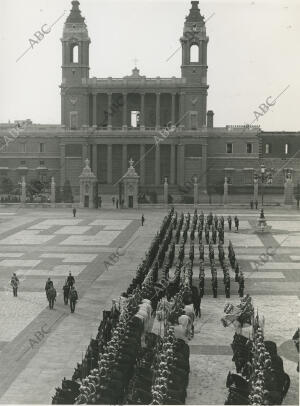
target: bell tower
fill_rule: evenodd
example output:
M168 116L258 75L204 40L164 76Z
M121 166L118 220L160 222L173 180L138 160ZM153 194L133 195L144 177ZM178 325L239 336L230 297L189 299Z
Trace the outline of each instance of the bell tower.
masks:
M61 124L71 127L75 129L86 123L87 119L87 111L88 106L86 105L88 101L84 91L84 85L86 85L89 77L89 48L90 40L85 22L85 18L81 16L81 12L79 8L79 1L72 0L72 8L68 17L64 25L63 34L61 39L62 45L62 73L61 96ZM71 111L74 114L72 119L70 115Z
M199 1L191 1L192 6L184 24L183 35L180 39L182 47L182 63L181 67L182 77L186 79L186 85L189 89L185 89L185 100L186 110L196 110L198 118L197 120L197 126L200 127L206 124L207 88L208 90L207 79L207 46L209 39L206 35L206 29L204 19L198 7Z

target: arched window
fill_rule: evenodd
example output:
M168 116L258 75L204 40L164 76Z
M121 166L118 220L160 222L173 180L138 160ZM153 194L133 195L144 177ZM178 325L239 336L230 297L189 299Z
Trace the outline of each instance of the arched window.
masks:
M79 50L79 46L76 44L75 44L71 46L71 63L78 63Z
M268 142L266 145L265 143L265 154L270 154L271 152L271 146Z
M190 62L199 62L199 50L198 45L194 44L190 47Z
M287 144L285 144L284 151L284 152L286 156L289 152L289 145Z

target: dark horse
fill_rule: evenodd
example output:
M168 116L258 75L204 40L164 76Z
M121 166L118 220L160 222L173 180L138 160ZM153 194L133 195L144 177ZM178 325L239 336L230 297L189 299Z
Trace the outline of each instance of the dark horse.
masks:
M226 382L226 387L229 388L229 393L225 402L225 405L248 405L249 403L250 386L246 379L241 376L237 374L231 374L229 371Z

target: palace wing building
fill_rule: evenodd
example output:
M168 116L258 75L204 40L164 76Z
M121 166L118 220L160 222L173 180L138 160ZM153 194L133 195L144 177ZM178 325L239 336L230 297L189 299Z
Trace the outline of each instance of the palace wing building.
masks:
M139 176L139 192L147 194L155 191L159 196L163 194L163 180L168 179L170 193L176 202L193 193L189 186L197 179L200 194L216 193L225 176L229 178L232 193L248 193L252 190L254 173L263 159L265 165L277 168L285 161L299 180L300 168L297 158L292 158L300 148L299 133L267 133L260 131L259 126L236 126L214 127L214 111L207 111L207 96L209 86L207 82L207 51L209 39L207 35L204 18L199 9L199 1L192 1L180 41L182 50L181 77L161 78L146 78L136 66L130 75L119 78L98 78L89 76L89 54L91 41L85 19L81 14L78 0L73 0L70 13L64 25L62 39L61 125L40 125L27 122L14 129L11 124L0 124L1 143L10 137L10 142L0 151L0 177L8 177L17 184L24 175L27 181L34 179L45 181L53 177L61 190L66 181L70 182L75 201L79 200L79 180L86 158L90 159L92 171L97 177L99 194L117 194L119 181L126 172L131 157L135 163L135 169ZM283 189L284 170L274 180L273 188ZM12 131L16 134L14 141L11 140Z

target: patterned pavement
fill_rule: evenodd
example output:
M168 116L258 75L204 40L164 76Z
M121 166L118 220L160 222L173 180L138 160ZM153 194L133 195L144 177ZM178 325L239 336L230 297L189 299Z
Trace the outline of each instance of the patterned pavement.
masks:
M8 213L1 209L0 214L0 403L18 403L49 404L55 388L64 376L70 377L76 364L81 358L92 336L96 335L102 311L110 306L111 300L126 288L158 228L164 215L165 210L145 210L146 224L140 228L141 211L99 211L79 210L75 220L69 210L20 210L16 213ZM296 355L291 338L298 324L300 276L300 215L295 211L288 214L283 210L276 209L265 212L268 223L273 227L270 235L258 235L253 233L257 215L255 211L240 210L240 233L225 232L225 242L232 240L238 260L245 274L245 291L253 296L254 304L266 318L265 331L266 339L276 340L286 371L290 374L292 385L284 404L298 405L298 375L296 371ZM229 370L233 370L230 345L234 332L232 328L225 329L220 322L226 301L238 304L237 285L232 281L232 299L225 299L223 287L220 280L218 298L214 300L208 288L201 305L202 317L195 326L195 336L191 343L191 370L187 404L223 404L226 396L225 380ZM74 274L79 295L79 302L75 313L71 315L68 307L63 305L62 287L69 270ZM48 276L52 278L59 294L53 311L48 310L44 290L45 282ZM14 298L8 286L12 272L17 272L21 281L18 299ZM259 271L255 271L255 263L268 247L273 247L276 253L259 266ZM107 269L104 263L119 247L123 248L118 262ZM229 209L225 213L224 209L215 212L226 215L238 214ZM198 275L197 264L194 265L194 276L196 280ZM206 278L209 287L209 271L207 267Z

